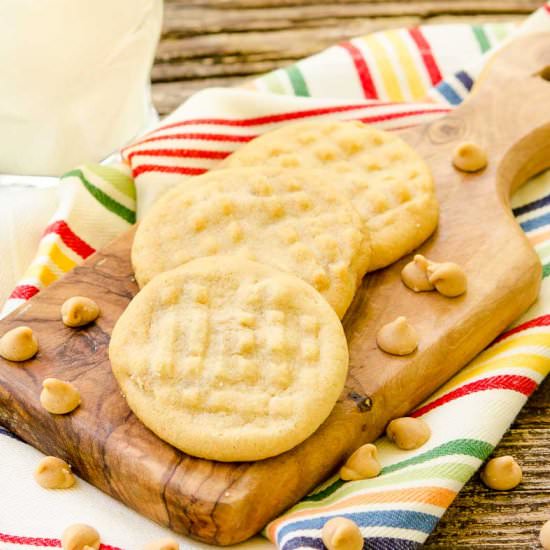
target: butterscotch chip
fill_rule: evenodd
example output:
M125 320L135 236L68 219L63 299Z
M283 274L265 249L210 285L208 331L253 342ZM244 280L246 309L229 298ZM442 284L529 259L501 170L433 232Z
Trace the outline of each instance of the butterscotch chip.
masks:
M430 170L421 157L407 144L396 135L382 131L357 121L335 121L321 120L290 124L263 135L241 147L221 164L221 168L252 167L286 167L290 158L294 159L294 166L310 169L321 169L332 181L337 183L340 192L350 200L361 216L372 245L372 259L369 266L369 271L388 265L419 246L436 228L438 215L438 206Z
M59 458L51 456L47 456L40 461L34 473L34 478L39 485L47 489L64 489L72 487L75 482L75 478L71 471L71 467L63 460Z
M376 446L372 444L365 444L357 449L347 460L340 470L339 476L343 480L358 480L372 478L378 476L381 470L381 466L378 460L378 454Z
M119 319L113 331L109 351L113 371L130 407L143 423L164 440L191 455L222 461L243 461L263 459L284 452L306 439L328 416L343 388L348 360L346 339L338 317L318 292L302 280L268 266L234 257L220 256L198 259L154 278L139 292Z
M406 286L415 292L429 291L434 289L433 284L429 281L427 269L429 262L424 256L417 254L411 262L407 263L401 272L401 279Z
M164 538L153 541L150 542L143 547L143 550L179 550L180 546L178 542L174 539L169 537Z
M377 334L377 345L381 350L394 355L407 355L415 351L418 345L418 336L416 331L413 326L409 323L405 317L401 316L393 321L381 327Z
M334 517L325 523L322 530L322 539L324 544L328 550L362 550L364 543L363 537L359 528L356 523L349 519L342 517Z
M40 401L43 407L49 412L53 414L65 414L71 412L80 405L81 401L80 394L77 388L72 383L54 378L48 378L43 381L43 388L40 397Z
M430 283L433 284L437 291L441 294L448 297L456 297L465 293L467 289L467 279L464 270L457 264L453 262L442 262L444 263L429 262L427 269L428 278Z
M315 287L342 317L352 300L356 289L369 264L370 246L362 231L362 223L360 217L328 175L310 170L268 170L263 172L253 169L233 169L212 172L189 180L165 194L144 218L138 227L132 249L132 261L138 283L142 287L156 275L200 257L219 254L232 255L261 262L298 276ZM228 204L233 205L229 215L220 215L220 209Z
M472 142L463 142L457 146L453 153L453 164L458 170L469 172L476 172L486 167L488 162L486 152L478 145Z
M481 478L484 484L488 487L497 490L509 490L514 488L522 482L522 472L521 468L515 459L511 456L503 456L489 460L485 466L481 473Z
M543 549L546 550L550 550L550 520L549 520L545 522L540 531L539 538L541 544Z
M386 435L390 441L394 442L400 449L407 450L417 449L426 443L429 439L431 435L431 431L428 425L423 419L411 417L403 417L392 420L388 425L386 431Z
M64 302L61 308L61 314L63 323L67 326L72 327L79 327L90 323L96 320L100 313L100 310L96 302L87 297L79 296L74 296Z
M3 335L0 339L0 356L10 361L18 362L25 361L33 357L38 352L38 342L31 328L25 326L21 326L10 330Z
M63 550L98 550L100 547L100 536L96 529L86 524L73 524L64 530L61 540Z

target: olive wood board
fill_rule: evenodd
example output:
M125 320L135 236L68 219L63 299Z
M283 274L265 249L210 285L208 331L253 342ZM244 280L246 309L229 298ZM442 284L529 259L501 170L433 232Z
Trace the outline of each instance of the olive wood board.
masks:
M461 368L536 300L541 278L540 261L509 211L510 192L550 164L550 34L518 38L492 58L470 98L446 117L400 133L425 159L433 172L441 209L438 231L418 250L433 260L458 262L468 274L468 292L454 300L434 292L415 294L400 281L400 271L412 255L365 278L344 320L350 351L350 371L345 390L329 418L309 439L285 454L270 459L248 463L221 463L190 457L160 440L131 413L112 375L107 352L112 327L137 290L130 263L131 231L120 237L0 322L0 334L20 324L32 326L41 345L37 357L21 364L0 360L0 423L42 452L65 458L82 478L158 523L208 543L226 545L245 540L321 482L360 444L376 439L390 419L406 414ZM388 355L378 349L374 338L379 327L404 314L421 335L418 351L404 358ZM82 391L82 405L70 415L50 415L38 403L43 378L55 377L71 381ZM69 329L60 322L60 305L72 295L85 295L97 301L103 311L96 323L81 329ZM487 151L490 165L480 173L460 173L451 164L452 150L463 140L475 141Z

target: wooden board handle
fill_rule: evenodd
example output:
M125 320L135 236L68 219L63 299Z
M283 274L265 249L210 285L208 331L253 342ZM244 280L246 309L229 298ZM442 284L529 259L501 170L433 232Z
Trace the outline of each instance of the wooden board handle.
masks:
M496 184L505 206L509 209L509 198L515 189L524 183L532 176L550 166L550 104L548 100L550 91L550 33L536 33L517 38L495 53L489 60L477 79L471 94L462 105L445 118L434 122L426 128L431 150L436 151L439 146L450 145L454 146L461 141L472 140L491 152L492 167L498 164L495 178L491 172L487 177L471 176L480 185L487 181L489 185ZM404 132L403 137L414 136L418 132Z

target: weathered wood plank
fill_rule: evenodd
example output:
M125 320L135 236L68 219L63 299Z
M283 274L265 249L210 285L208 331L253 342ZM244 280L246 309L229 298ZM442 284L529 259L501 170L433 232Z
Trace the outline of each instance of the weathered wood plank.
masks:
M194 79L188 80L183 85L180 81L164 83L159 83L153 86L152 97L155 105L162 116L171 112L190 96L196 92L208 87L212 87L235 86L243 83L251 77L245 75L244 77L222 78Z
M186 0L165 0L166 14L170 16L175 12L191 13L195 10L224 11L237 10L243 14L247 14L250 10L259 9L265 13L269 10L290 10L293 18L300 17L301 13L318 12L324 14L333 12L342 13L359 13L371 12L382 13L389 16L394 16L409 12L450 13L464 14L470 12L474 14L491 12L504 13L523 12L528 13L541 4L535 0L424 0L420 1L398 0L347 0L336 2L332 0Z

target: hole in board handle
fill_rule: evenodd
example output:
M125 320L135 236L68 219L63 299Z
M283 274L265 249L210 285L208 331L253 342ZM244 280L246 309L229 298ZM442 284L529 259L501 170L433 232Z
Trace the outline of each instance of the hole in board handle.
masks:
M550 82L550 65L548 65L541 69L540 71L536 72L534 76L537 76L546 81Z

